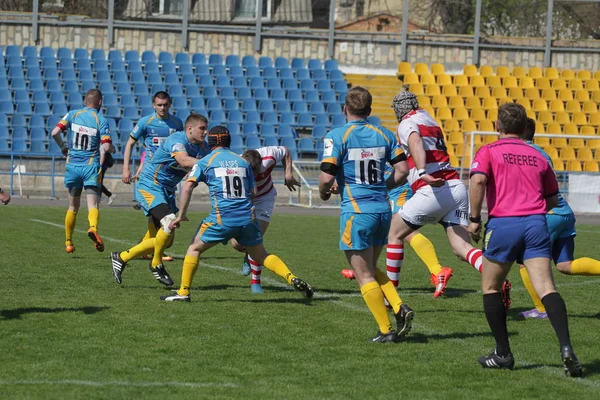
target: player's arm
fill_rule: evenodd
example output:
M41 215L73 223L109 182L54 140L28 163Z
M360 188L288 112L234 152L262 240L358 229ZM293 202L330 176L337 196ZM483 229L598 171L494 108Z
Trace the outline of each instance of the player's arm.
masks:
M291 154L287 147L283 146L285 153L283 158L281 161L284 168L284 175L285 173L284 183L290 191L296 191L296 187L299 187L301 184L296 179L293 174L293 162Z
M198 159L187 154L187 152L178 152L173 155L178 164L185 168L192 168L198 161Z
M413 159L420 178L421 179L431 186L436 187L442 186L445 181L441 178L435 178L428 174L427 174L425 169L426 163L426 153L424 148L422 139L418 132L414 131L409 134L407 143L409 148L409 152Z
M546 202L546 211L549 211L553 208L557 206L559 202L558 197L559 188L558 183L556 179L556 175L549 162L543 176L543 189L544 195Z
M324 139L324 148L323 157L320 168L321 170L319 177L319 193L322 200L326 201L331 197L333 187L335 191L339 190L334 186L337 173L342 162L341 153L341 145L338 138L333 131L328 133Z
M390 190L405 183L409 172L406 155L400 147L396 146L392 151L391 160L389 160L389 164L393 167L393 172L390 176L386 181L386 186L387 190Z
M136 125L129 135L129 138L125 146L123 157L123 164L122 181L127 184L130 184L133 180L131 176L130 165L132 149L140 138L144 137L146 130L146 119L142 118Z
M172 230L180 226L180 222L185 221L190 221L187 217L187 213L191 199L192 193L195 188L198 184L203 178L202 168L199 164L194 164L188 178L181 188L179 210L177 217L169 224L169 228Z
M52 131L51 135L53 139L61 150L62 154L67 157L68 152L68 148L65 144L62 138L62 134L67 128L70 124L70 113L68 113L57 125Z
M104 161L106 157L106 153L110 152L111 148L112 140L109 127L108 128L108 123L106 119L101 119L100 128L100 141L101 145L100 158L100 166L104 165Z

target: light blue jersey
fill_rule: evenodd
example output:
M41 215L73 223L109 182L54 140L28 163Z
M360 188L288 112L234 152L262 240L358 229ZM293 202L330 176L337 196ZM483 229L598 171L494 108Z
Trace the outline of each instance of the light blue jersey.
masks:
M156 113L153 113L140 119L130 134L130 137L137 141L142 140L148 157L152 158L153 155L169 136L175 132L182 131L184 130L184 125L180 119L174 116L169 114L166 120L159 118Z
M394 214L398 212L404 205L409 199L413 197L413 193L409 183L407 183L392 189L388 191L389 200L392 207L392 213ZM391 176L394 170L392 166L386 163L386 168L384 178L386 180Z
M57 125L62 131L67 131L67 140L66 144L69 149L69 154L67 158L67 164L74 165L86 165L99 164L100 158L100 146L104 143L111 143L111 139L110 132L106 118L98 114L97 109L87 107L82 109L69 111L59 122Z
M188 181L199 182L205 182L208 187L212 205L212 209L208 219L215 221L218 225L237 226L244 226L254 221L253 204L250 197L255 185L255 179L249 163L239 155L228 149L216 149L208 156L197 162L189 176Z
M336 174L336 178L341 194L341 212L364 213L385 213L390 212L384 175L386 163L392 161L392 163L406 159L404 152L398 145L394 134L385 128L375 126L364 120L358 120L347 123L344 127L335 128L328 133L324 140L324 155L321 166L322 170L330 169L333 164Z

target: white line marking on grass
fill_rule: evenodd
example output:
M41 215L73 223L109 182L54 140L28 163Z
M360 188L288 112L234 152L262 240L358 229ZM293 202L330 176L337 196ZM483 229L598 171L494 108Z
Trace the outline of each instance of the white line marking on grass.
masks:
M81 380L68 380L26 380L4 381L0 381L0 385L12 386L15 385L75 385L82 386L105 387L117 386L134 387L161 387L163 386L178 387L202 388L207 387L225 388L230 387L239 387L239 385L230 383L192 382L140 382L118 381L108 381L104 382Z

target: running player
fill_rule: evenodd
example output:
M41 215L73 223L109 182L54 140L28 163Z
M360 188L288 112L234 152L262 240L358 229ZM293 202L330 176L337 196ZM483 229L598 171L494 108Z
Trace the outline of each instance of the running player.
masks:
M185 256L180 289L172 295L162 296L161 301L190 301L190 289L194 275L198 268L200 255L212 247L220 243L227 243L230 239L234 239L245 248L249 255L258 263L284 277L287 282L309 299L313 297L313 290L311 286L291 273L283 261L275 255L267 253L262 243L263 236L254 216L253 204L251 200L256 194L254 175L250 165L245 159L229 150L231 139L229 131L223 126L215 126L210 131L208 137L211 154L195 164L181 192L179 215L170 223L170 229L175 229L183 221L188 221L187 212L192 192L199 182L206 182L213 207L209 216L203 220Z
M528 119L524 107L516 103L506 103L499 107L496 128L500 135L499 140L484 146L478 151L471 166L470 195L471 206L469 231L477 242L480 238L481 228L481 213L484 197L488 207L488 221L485 229L483 247L482 290L485 315L496 342L496 347L491 354L478 358L483 368L510 369L514 368L514 360L510 347L506 320L507 314L500 291L512 264L516 261L525 264L534 287L544 305L559 342L561 355L566 376L582 376L582 369L571 345L566 305L555 287L551 269L552 248L545 217L547 211L558 205L558 184L553 170L544 157L536 150L521 140Z
M468 200L466 188L451 164L441 128L426 110L420 109L416 97L412 92L404 91L394 96L393 107L399 122L397 131L401 146L407 154L410 171L408 180L414 193L413 197L406 202L401 210L392 217L390 236L400 243L409 235L425 225L439 223L444 227L447 237L456 256L470 264L481 273L482 252L472 246L467 227ZM452 273L440 275L436 283L436 291L443 293ZM510 284L507 280L503 286L505 306L510 307Z
M260 148L256 150L247 150L241 155L251 165L256 183L257 194L255 199L253 200L255 208L255 215L262 233L264 235L270 223L271 217L274 209L277 192L273 183L271 175L273 169L280 161L283 165L285 177L284 182L290 191L295 191L300 184L293 175L292 158L288 148L281 146L270 146ZM251 280L251 292L257 294L262 294L261 278L262 266L255 261L246 253L245 259L242 268L242 274L246 276L252 273ZM239 244L235 239L232 239L232 244L235 249L239 251L245 251L244 247Z
M394 167L394 173L387 182L392 188L405 180L407 172L405 153L398 146L393 134L370 124L367 119L371 112L372 96L367 90L361 87L354 87L349 90L345 99L344 112L348 122L343 127L335 128L326 135L324 141L324 150L319 181L320 198L326 202L330 197L332 188L337 179L337 191L341 194L340 239L339 248L345 252L347 259L353 270L364 300L378 324L379 332L369 341L383 343L393 342L408 334L411 328L414 311L403 303L389 277L377 268L377 259L386 243L390 225L391 213L384 176L386 161ZM396 331L392 330L385 303L386 298L396 317Z
M206 155L209 151L205 142L207 123L206 117L196 114L190 114L185 123L185 132L177 132L169 136L158 148L152 158L146 160L136 188L136 198L148 218L148 225L153 227L156 232L155 237L146 238L137 245L128 250L111 254L113 274L116 282L120 284L122 280L122 274L127 262L137 257L153 252L154 256L151 261L149 267L155 278L161 283L168 286L174 283L162 263L162 256L167 245L172 239L174 232L168 225L175 217L177 210L175 202L175 187L184 178L199 159Z
M552 257L557 269L563 274L593 276L600 275L600 261L586 257L574 259L575 238L576 234L575 225L575 215L559 191L558 196L558 205L546 214L546 220L552 245ZM545 307L533 286L526 268L521 265L520 270L521 276L529 294L536 308L520 313L521 317L525 319L544 319L548 317ZM529 117L523 139L543 155L553 169L552 159L542 148L532 143L535 132L535 121Z
M99 114L102 104L102 93L96 89L90 89L85 96L85 108L68 112L51 132L52 136L62 152L67 157L64 183L68 190L69 207L65 219L65 232L66 236L65 247L67 254L75 251L72 236L75 227L77 214L80 207L81 195L84 188L87 199L89 228L87 232L88 236L94 243L96 250L104 252L104 244L98 233L99 211L98 207L101 184L100 173L105 154L110 150L111 138L106 118ZM63 142L61 134L67 130L67 143ZM100 151L101 146L104 151Z

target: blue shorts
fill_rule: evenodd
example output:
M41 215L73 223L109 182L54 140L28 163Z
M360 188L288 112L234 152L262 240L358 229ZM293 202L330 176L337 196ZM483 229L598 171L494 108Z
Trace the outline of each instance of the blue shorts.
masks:
M74 165L68 164L66 165L64 181L65 185L68 189L77 189L87 187L94 187L101 188L100 178L101 166L97 163L89 165Z
M544 215L531 215L533 216L515 217L499 217L490 219L486 225L483 247L483 253L485 257L493 261L501 263L512 263L516 261L521 264L526 260L534 258L551 258L551 243Z
M146 216L150 216L150 210L161 204L167 204L170 209L173 213L177 213L178 209L176 203L175 192L157 185L155 186L146 185L142 183L138 183L136 189L136 200L140 205Z
M263 243L263 235L256 220L241 226L235 226L219 225L213 218L205 218L199 226L197 234L203 242L208 243L220 242L225 244L233 238L241 245L245 247L259 245Z
M546 217L547 224L552 244L552 257L555 264L562 262L574 261L574 238L576 234L575 225L576 220L573 213L567 215L547 214Z
M385 213L342 213L340 216L340 241L339 246L340 250L363 250L373 246L382 246L386 245L391 222L391 212Z
M400 187L389 192L388 194L392 210L392 214L396 214L399 210L400 211L406 202L413 197L413 192L408 184Z

